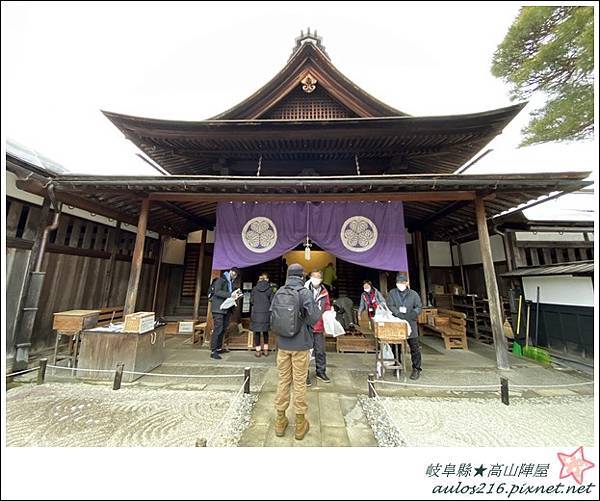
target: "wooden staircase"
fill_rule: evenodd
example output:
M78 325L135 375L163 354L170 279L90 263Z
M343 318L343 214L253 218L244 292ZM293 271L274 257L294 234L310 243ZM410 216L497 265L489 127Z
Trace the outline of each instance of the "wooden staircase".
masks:
M186 249L184 267L184 273L182 283L181 297L194 297L195 293L196 279L198 266L198 262L200 249L199 245L187 244Z

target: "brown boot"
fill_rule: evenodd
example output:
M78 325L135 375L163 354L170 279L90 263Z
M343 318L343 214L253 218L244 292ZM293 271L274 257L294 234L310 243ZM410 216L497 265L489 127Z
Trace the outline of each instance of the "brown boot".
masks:
M277 418L275 424L275 433L277 437L283 437L286 429L289 423L284 411L277 411Z
M301 414L297 414L296 417L295 440L302 440L309 430L309 423L307 419L306 421L305 415Z

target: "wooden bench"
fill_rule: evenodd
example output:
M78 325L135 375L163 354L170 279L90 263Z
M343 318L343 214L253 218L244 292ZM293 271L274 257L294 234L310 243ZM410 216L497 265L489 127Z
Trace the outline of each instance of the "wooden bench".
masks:
M429 323L421 324L422 329L432 331L440 335L444 341L446 350L455 349L459 349L468 350L467 336L466 331L466 315L463 313L445 309L438 309L437 314L432 316L435 320L436 316L449 318L449 324L442 326L436 326Z
M105 326L111 323L122 322L124 321L123 314L123 306L115 306L99 309L98 326Z

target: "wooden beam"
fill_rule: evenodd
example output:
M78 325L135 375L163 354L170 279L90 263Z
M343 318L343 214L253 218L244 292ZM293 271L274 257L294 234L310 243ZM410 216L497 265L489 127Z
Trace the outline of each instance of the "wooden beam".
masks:
M144 245L146 236L146 232L150 200L146 198L142 200L137 226L137 230L134 250L131 263L131 266L123 315L134 313L136 304L143 259Z
M110 251L110 257L106 272L104 279L104 288L102 298L102 307L108 307L112 287L115 264L120 240L121 226L121 222L117 221L116 227L111 229L111 234L109 239L108 248Z
M423 242L422 235L420 231L413 233L414 241L414 245L416 246L417 258L419 274L419 281L420 293L422 304L425 308L427 305L427 293L425 277L424 264Z
M490 318L494 343L495 347L497 364L498 369L507 370L510 368L508 358L507 342L504 334L503 327L502 309L494 267L486 216L485 203L481 198L474 201L478 233L488 301Z
M196 224L202 228L208 228L212 229L213 225L204 219L199 217L185 209L180 207L173 203L168 201L160 201L159 205L170 211L175 213L187 219L191 222Z
M119 221L133 225L137 225L137 219L126 212L122 212L112 209L110 206L95 202L77 195L71 192L65 192L56 187L55 196L57 201L62 202L68 206L72 206ZM41 196L45 196L46 191L41 183L35 180L16 180L16 186L20 189ZM175 233L168 228L150 225L149 230L170 234L177 237L181 237L183 235Z
M426 191L422 192L397 192L337 193L220 193L207 193L153 192L148 195L151 201L171 201L178 202L185 201L208 202L231 201L308 201L371 200L386 201L390 200L405 201L440 201L475 200L477 194L473 191Z
M205 253L206 242L207 236L207 230L203 228L202 233L198 262L196 273L195 294L194 298L193 317L193 321L198 321L199 317L199 312L201 296L201 292L203 273Z
M456 201L449 204L445 207L420 222L418 226L419 229L426 229L428 226L442 218L464 207L470 203L469 201L463 200L461 201Z

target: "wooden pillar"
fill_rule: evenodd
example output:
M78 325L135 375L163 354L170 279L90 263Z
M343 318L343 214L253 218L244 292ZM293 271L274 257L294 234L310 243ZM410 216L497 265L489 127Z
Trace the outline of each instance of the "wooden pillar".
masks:
M203 270L203 266L205 257L205 251L207 235L208 229L202 229L202 234L200 246L200 250L198 259L198 263L196 273L195 294L194 299L193 316L193 320L196 322L199 318L199 313L202 289Z
M207 312L206 325L205 332L207 333L211 333L212 331L213 325L213 321L211 311L211 303L209 300L207 307ZM210 281L211 283L214 278L218 278L220 275L220 270L213 269L211 271L211 275Z
M152 311L156 312L156 305L158 290L160 275L163 254L164 250L166 236L160 234L160 239L158 245L157 262L155 268L156 268L154 282L154 287L152 305Z
M465 274L463 262L462 255L461 245L460 242L456 242L457 250L457 258L460 270L461 276L461 282L463 290L465 294L468 294L468 289L465 278Z
M414 239L414 245L416 246L417 258L419 274L419 283L421 300L424 307L428 306L427 305L427 293L425 279L424 263L423 244L422 235L420 231L418 231L413 233Z
M509 369L507 342L503 332L502 310L496 278L487 223L484 201L480 198L475 198L475 210L485 282L489 305L489 311L498 369Z
M116 227L112 229L109 239L108 248L110 252L110 256L108 265L104 279L104 288L101 303L102 307L108 307L112 288L113 279L116 260L116 256L119 250L121 229L121 221L117 221Z
M140 212L138 220L136 237L130 272L124 309L123 316L136 312L135 311L136 302L143 260L144 245L146 236L146 232L150 200L146 197L141 204Z
M388 292L388 285L387 272L383 271L379 271L380 292L385 296L383 297L387 296Z

